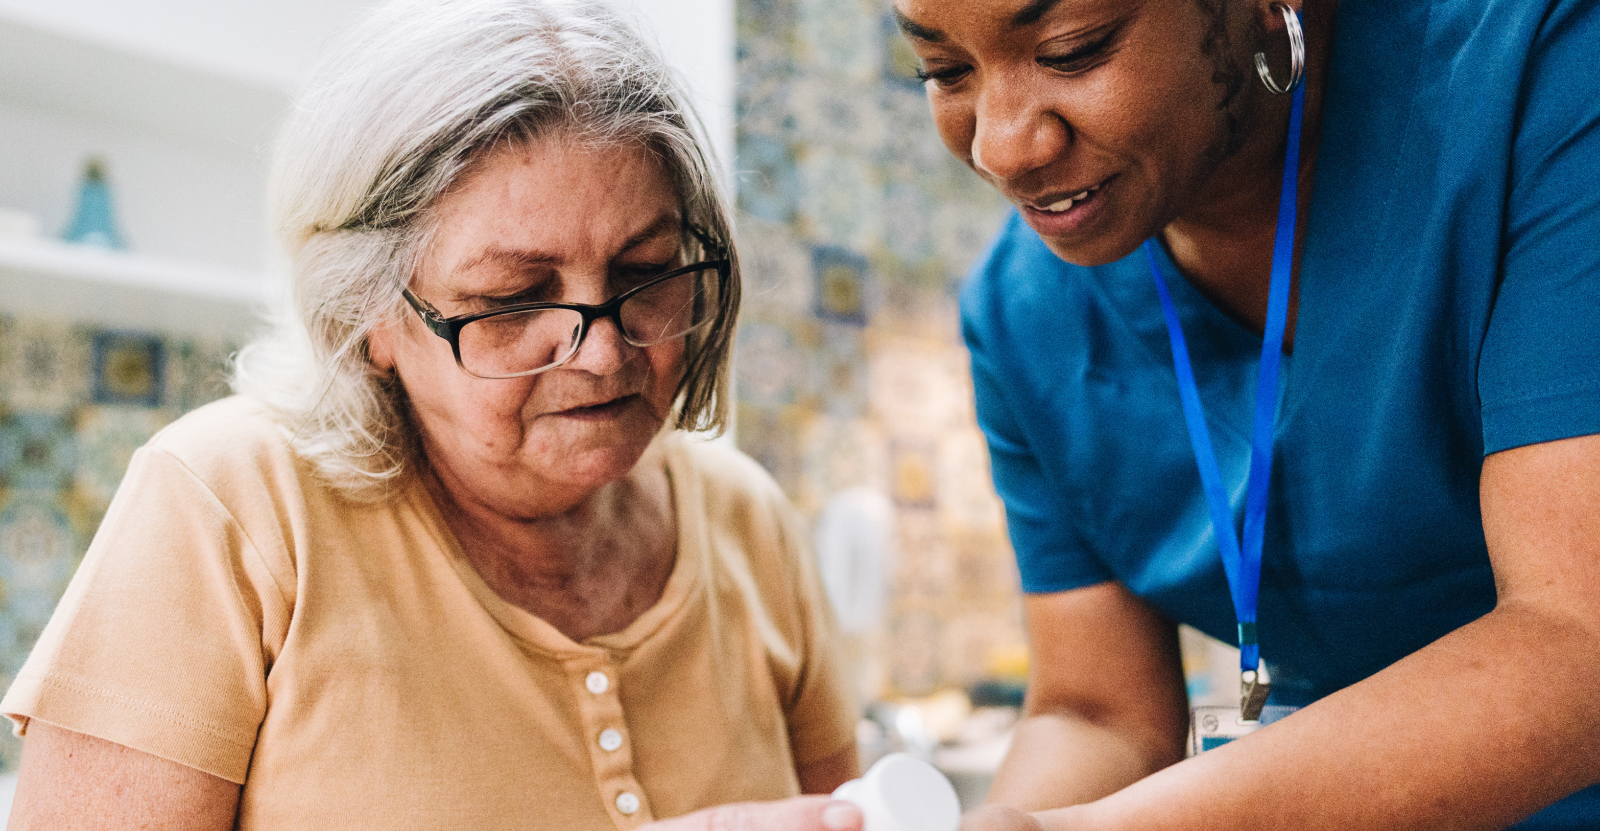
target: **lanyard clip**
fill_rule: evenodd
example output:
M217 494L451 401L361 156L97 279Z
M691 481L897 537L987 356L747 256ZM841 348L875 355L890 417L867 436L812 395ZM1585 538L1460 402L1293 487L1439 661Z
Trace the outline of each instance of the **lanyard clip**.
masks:
M1241 696L1240 700L1241 720L1248 722L1259 721L1270 692L1270 679L1264 661L1260 661L1257 670L1244 670L1241 674Z

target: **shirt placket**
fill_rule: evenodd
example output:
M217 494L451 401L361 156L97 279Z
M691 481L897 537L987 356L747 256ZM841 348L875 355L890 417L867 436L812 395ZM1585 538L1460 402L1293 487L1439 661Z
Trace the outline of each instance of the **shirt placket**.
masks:
M620 697L619 678L615 662L604 651L567 660L565 667L579 703L585 744L589 751L599 797L619 829L633 829L654 820L646 794L635 776L631 737L627 728Z

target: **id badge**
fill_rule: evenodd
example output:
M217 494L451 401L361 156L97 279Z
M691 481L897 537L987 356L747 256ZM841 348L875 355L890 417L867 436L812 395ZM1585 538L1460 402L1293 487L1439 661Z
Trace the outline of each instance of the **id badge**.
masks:
M1297 707L1270 705L1262 708L1261 717L1257 720L1244 720L1240 707L1226 706L1199 706L1192 709L1189 754L1195 756L1237 739L1296 711Z

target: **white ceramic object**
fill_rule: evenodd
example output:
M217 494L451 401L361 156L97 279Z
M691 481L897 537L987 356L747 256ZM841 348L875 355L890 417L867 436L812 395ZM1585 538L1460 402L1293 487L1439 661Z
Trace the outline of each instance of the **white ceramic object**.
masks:
M862 777L843 784L832 794L833 798L851 802L861 809L865 818L863 831L956 831L960 820L960 807L956 793L948 779L932 765L902 753L893 753L882 758Z

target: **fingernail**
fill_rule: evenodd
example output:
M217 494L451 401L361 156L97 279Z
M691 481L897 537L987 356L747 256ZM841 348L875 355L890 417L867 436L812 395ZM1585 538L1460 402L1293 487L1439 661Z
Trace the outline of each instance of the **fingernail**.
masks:
M821 818L823 826L831 831L853 831L860 828L863 818L859 808L849 802L837 801L828 806L823 812Z

